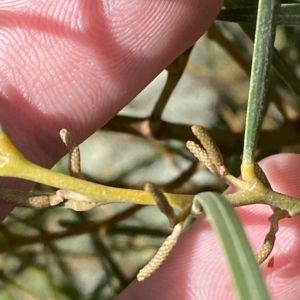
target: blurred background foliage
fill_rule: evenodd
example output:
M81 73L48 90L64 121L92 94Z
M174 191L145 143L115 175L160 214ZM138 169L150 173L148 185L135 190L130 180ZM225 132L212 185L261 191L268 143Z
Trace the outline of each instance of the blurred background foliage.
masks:
M239 175L243 143L243 138L253 43L238 24L216 21L202 38L192 47L180 56L125 108L107 124L81 145L83 173L86 179L112 186L142 189L145 183L151 181L164 190L170 192L194 194L206 190L222 192L226 185L205 169L186 149L185 142L193 137L189 127L195 123L207 128L221 150L228 168L232 174ZM147 263L170 232L167 219L156 207L148 207L114 204L96 208L88 212L80 213L60 208L37 210L16 208L0 227L0 299L112 299L134 279L138 270ZM276 153L289 152L300 153L300 140L299 105L295 96L273 69L268 94L268 106L256 154L257 160ZM298 76L300 72L299 28L278 26L275 44L278 51ZM63 158L55 167L56 171L67 172L67 159ZM36 189L50 191L47 187L37 185Z

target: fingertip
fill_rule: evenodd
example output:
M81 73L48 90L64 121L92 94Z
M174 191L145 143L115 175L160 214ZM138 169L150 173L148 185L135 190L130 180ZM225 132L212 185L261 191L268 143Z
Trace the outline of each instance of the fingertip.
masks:
M135 281L116 299L120 300L131 299L145 299L145 295L152 299L234 299L234 293L225 259L216 236L213 232L207 219L203 218L196 221L181 238L174 250L158 271L142 283ZM300 244L298 237L300 230L300 218L297 217L280 221L280 228L272 255L274 259L273 267L268 267L268 260L261 267L266 279L268 288L274 299L296 299L300 289L297 284L299 277L298 272L299 266L298 251ZM279 154L267 158L259 162L275 190L289 195L296 196L300 194L298 169L300 169L300 154ZM259 250L269 229L268 217L273 213L267 205L253 205L248 207L241 207L236 209L238 215L241 220L251 244L255 252Z
M299 181L300 177L299 173L300 169L300 155L292 153L286 153L284 154L277 154L266 158L262 160L259 164L263 169L267 177L271 183L273 190L282 193L295 197L300 197L300 186Z

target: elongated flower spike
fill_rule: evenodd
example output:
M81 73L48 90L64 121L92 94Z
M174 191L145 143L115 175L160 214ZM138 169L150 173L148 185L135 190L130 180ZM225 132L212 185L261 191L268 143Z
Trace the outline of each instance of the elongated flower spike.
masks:
M146 266L140 270L137 276L138 281L142 281L153 274L162 264L169 255L172 250L176 244L181 234L184 222L187 217L190 213L192 202L188 202L186 206L181 210L177 216L176 215L173 209L170 205L165 195L153 184L147 183L144 188L146 192L150 193L156 202L160 210L165 214L169 221L170 225L173 229L171 234L167 238L154 256Z

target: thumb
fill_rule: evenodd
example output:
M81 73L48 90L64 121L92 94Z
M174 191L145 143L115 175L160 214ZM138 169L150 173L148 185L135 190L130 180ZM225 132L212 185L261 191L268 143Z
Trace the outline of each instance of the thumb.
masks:
M195 42L206 30L213 21L221 7L223 0L176 0L172 1L160 0L128 0L108 1L54 0L49 1L29 0L18 1L9 0L0 2L0 55L1 59L0 80L0 123L15 146L31 161L49 168L67 151L59 137L59 131L65 127L75 136L77 143L81 142L103 125L128 103L157 75L177 56ZM31 183L4 180L0 178L0 187L30 188ZM0 219L4 217L9 210L7 205L1 205Z
M174 1L156 0L151 1L145 0L92 1L66 0L39 1L35 0L19 1L9 0L1 4L0 51L1 62L0 81L0 123L15 145L31 160L44 166L51 166L65 153L65 149L59 139L59 129L66 128L74 134L78 142L82 141L103 125L131 100L160 72L177 56L191 45L203 34L214 19L222 5L222 0L178 0Z

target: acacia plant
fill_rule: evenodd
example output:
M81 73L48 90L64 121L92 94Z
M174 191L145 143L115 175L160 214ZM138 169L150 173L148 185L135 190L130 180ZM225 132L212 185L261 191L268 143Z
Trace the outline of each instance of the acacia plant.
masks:
M34 292L11 279L11 275L26 270L26 261L32 261L38 252L34 245L40 244L53 254L64 275L70 279L62 284L52 281L52 288L57 290L61 295L66 294L73 297L80 294L73 283L74 279L70 267L61 257L61 251L55 243L60 240L86 233L90 234L96 253L101 252L103 269L118 282L115 286L110 282L114 293L125 286L129 281L109 252L99 232L132 234L142 234L129 226L118 226L118 222L122 221L140 210L142 205L157 205L168 218L172 231L153 258L138 274L138 280L144 280L149 276L161 265L176 243L181 233L184 223L191 214L195 218L206 213L223 246L236 292L240 299L270 299L259 270L257 262L261 263L268 258L272 250L281 219L293 217L300 214L300 204L299 199L273 191L266 176L256 162L257 154L261 157L272 152L279 152L281 148L287 144L297 145L298 132L289 125L296 123L295 119L288 119L287 108L296 112L299 108L300 90L300 82L291 66L280 52L274 48L275 32L278 25L291 26L300 25L300 4L296 3L282 4L277 0L246 1L240 0L226 0L224 9L218 15L218 21L238 23L245 33L254 40L253 55L243 144L241 169L242 179L233 175L235 167L226 164L230 159L228 140L238 142L244 133L236 131L235 125L227 123L228 134L220 135L223 129L216 128L208 131L198 125L188 126L162 121L162 114L188 63L192 48L187 51L168 67L168 77L164 88L150 116L145 118L117 116L106 125L102 130L121 131L133 136L137 135L145 139L167 157L172 156L175 150L167 144L159 144L158 140L173 139L186 142L186 146L198 160L193 160L191 154L187 157L192 162L191 167L168 185L163 186L163 190L173 190L189 181L199 165L203 165L216 176L239 191L235 193L223 195L211 192L192 193L163 193L161 188L151 183L146 184L144 190L126 187L109 186L85 180L81 168L79 148L71 134L64 128L59 134L69 150L69 175L52 170L45 169L26 160L12 144L3 132L0 137L0 176L14 177L33 181L39 184L40 191L34 190L30 192L1 189L1 200L23 207L40 208L44 215L57 207L62 207L77 211L88 211L101 205L117 202L135 204L107 219L91 222L85 213L77 213L68 221L61 219L60 223L65 229L59 232L52 232L45 229L45 223L40 221L35 211L30 213L35 215L36 224L24 225L26 217L13 215L6 225L2 225L2 240L0 251L10 259L24 256L22 267L1 271L0 279L19 293L35 299ZM260 251L254 255L245 236L244 232L234 212L233 207L256 204L270 205L273 212L269 219L270 227ZM226 26L216 24L209 30L208 37L215 41L233 57L245 72L250 72L250 66L240 44L235 37L235 30L230 31ZM262 135L267 136L273 143L266 145L258 143L263 119L270 104L275 105L285 120L282 126L271 131L263 131ZM278 86L285 83L296 96L298 100L291 104L284 102L278 90L269 84L270 79ZM96 297L108 284L107 280L97 283L90 298ZM17 231L21 223L26 227L25 232L32 230L31 226L37 230L36 235L25 235ZM166 232L143 228L143 232L153 236L166 236ZM229 106L220 110L225 122L229 112L234 113ZM46 192L41 188L41 184L55 188ZM101 294L102 299L113 297L111 292ZM292 36L295 32L287 30L285 35ZM225 34L226 30L232 33L231 37ZM283 132L289 132L288 136L282 137ZM182 156L186 156L186 151L181 149ZM276 72L271 72L271 65ZM29 248L24 251L24 245ZM247 277L240 275L247 273Z

